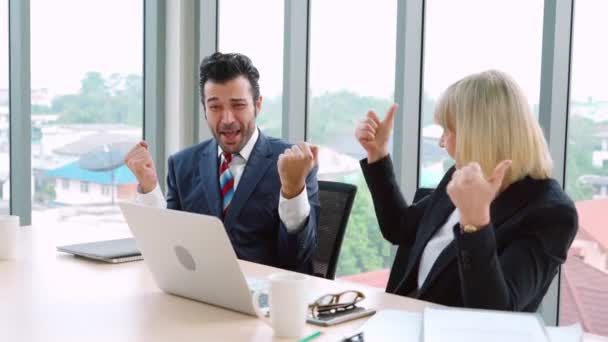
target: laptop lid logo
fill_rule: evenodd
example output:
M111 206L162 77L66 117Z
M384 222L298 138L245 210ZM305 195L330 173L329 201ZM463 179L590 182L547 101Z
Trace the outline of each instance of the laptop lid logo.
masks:
M174 247L174 251L176 255L179 262L180 262L182 266L188 270L193 271L196 269L196 265L194 260L192 256L188 251L187 249L179 245L178 245Z

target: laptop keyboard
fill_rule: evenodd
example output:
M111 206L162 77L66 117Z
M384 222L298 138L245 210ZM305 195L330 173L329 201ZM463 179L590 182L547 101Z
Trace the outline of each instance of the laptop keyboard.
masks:
M261 309L269 308L269 297L267 293L264 293L260 295L258 300L258 304Z
M258 300L259 307L262 309L269 308L269 300L268 291L270 283L266 280L254 278L247 278L246 280L249 288L253 296L253 292L262 292Z

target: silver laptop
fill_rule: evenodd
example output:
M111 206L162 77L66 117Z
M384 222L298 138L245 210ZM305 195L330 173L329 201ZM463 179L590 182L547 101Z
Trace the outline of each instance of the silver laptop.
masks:
M99 241L62 246L58 246L56 250L63 252L72 254L76 256L103 261L111 263L119 263L140 260L143 258L136 246L135 240L131 238L125 238L127 239L122 239Z
M268 286L267 282L255 279L246 279L240 268L237 258L222 222L216 217L166 209L162 209L124 202L119 205L134 236L138 247L158 286L165 292L215 305L252 315L256 315L252 300L252 291L260 290ZM262 296L262 305L267 306L267 296Z

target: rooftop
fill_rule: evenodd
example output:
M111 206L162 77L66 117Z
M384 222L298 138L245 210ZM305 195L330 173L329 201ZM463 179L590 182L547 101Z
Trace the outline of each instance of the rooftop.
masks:
M608 336L608 273L603 272L585 263L580 257L576 255L576 251L571 251L568 260L562 267L562 284L560 294L560 325L568 325L580 322L584 330L598 335Z
M127 184L133 184L138 182L135 177L125 165L123 165L113 170L107 171L92 171L80 168L77 162L73 162L63 166L46 172L45 176L52 178L58 178L83 181L88 182L107 185L114 184L118 185ZM111 180L113 176L115 180Z
M589 236L600 244L604 250L608 250L608 198L606 199L600 199L584 201L579 201L575 203L578 213L580 230L585 232ZM606 290L608 293L608 286Z

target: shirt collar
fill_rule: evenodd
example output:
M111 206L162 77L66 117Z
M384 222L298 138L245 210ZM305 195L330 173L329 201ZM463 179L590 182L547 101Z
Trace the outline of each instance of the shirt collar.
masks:
M249 140L238 153L246 162L249 158L257 141L259 137L259 131L257 127L257 125L253 133ZM220 145L218 143L218 156L220 156L223 151Z

